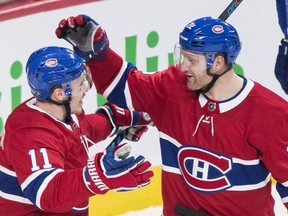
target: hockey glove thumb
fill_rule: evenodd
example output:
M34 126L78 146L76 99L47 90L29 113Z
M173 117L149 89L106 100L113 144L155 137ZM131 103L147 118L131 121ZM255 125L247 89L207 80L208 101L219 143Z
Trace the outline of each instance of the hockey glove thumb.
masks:
M72 16L67 19L62 19L59 24L55 31L55 33L58 38L62 38L69 42L73 47L74 51L81 57L87 61L92 58L96 58L98 59L104 56L108 50L109 46L109 41L106 33L96 21L86 15L79 15L75 17Z
M153 175L153 172L149 169L151 165L150 161L145 161L145 158L141 155L137 157L129 157L122 159L118 158L123 156L123 154L127 156L127 149L123 150L126 144L125 144L115 148L112 146L108 147L104 152L98 153L95 156L91 156L88 160L87 165L84 169L84 173L85 181L87 187L92 193L97 194L105 194L108 190L123 191L135 190L136 189L147 185L150 183L150 179Z

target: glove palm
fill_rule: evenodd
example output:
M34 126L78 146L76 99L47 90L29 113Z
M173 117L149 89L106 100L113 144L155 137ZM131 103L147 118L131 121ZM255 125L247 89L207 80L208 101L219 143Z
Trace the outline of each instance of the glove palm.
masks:
M100 58L104 56L107 51L109 47L109 41L105 31L101 27L97 22L88 16L84 15L79 15L75 17L72 16L67 19L61 20L55 32L58 38L62 38L69 42L73 47L74 51L81 57L87 61L92 58Z

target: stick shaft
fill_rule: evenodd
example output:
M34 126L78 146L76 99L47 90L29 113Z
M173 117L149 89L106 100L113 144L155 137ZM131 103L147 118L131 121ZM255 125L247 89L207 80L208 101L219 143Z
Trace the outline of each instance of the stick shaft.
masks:
M126 129L117 134L115 137L107 147L107 148L113 145L114 146L118 146L122 141L128 134L128 132L129 128Z
M285 5L286 19L286 35L288 35L288 0L285 0Z
M243 0L232 0L232 1L225 9L219 17L221 19L224 21L226 21L235 10L240 4Z

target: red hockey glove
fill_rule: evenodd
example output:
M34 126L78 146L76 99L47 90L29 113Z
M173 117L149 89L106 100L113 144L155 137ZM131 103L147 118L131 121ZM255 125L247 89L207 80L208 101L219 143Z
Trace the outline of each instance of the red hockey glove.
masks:
M58 38L62 38L69 42L73 47L74 51L81 57L87 61L92 58L100 58L104 56L107 51L109 47L109 41L106 33L96 21L86 15L79 15L75 17L72 16L67 19L62 19L56 29L55 33Z
M124 109L117 106L109 102L108 102L103 105L104 106L99 107L96 113L101 114L103 114L108 117L111 123L113 130L112 128L111 136L118 132L119 129L122 130L126 127L134 126L129 130L127 139L133 141L138 141L144 132L146 132L148 128L147 125L151 125L153 124L150 117L147 113L143 112L140 112L132 111L128 109Z
M145 161L145 158L141 155L137 157L127 157L130 151L130 149L126 147L126 144L119 146L115 148L112 146L108 147L104 152L98 153L88 159L87 165L84 169L84 178L86 185L89 190L95 194L105 194L108 190L125 191L134 190L138 188L146 186L150 183L150 179L153 175L152 171L148 170L151 165L150 161Z

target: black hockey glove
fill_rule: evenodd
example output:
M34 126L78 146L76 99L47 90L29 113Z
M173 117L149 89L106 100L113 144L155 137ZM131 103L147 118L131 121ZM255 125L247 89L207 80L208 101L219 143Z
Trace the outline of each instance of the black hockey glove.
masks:
M95 20L86 15L79 15L75 17L72 16L67 19L62 19L59 24L55 32L56 36L61 39L62 38L69 42L73 47L74 51L82 58L87 61L92 58L100 58L104 56L107 51L109 47L109 41L105 31L101 27Z

